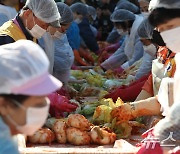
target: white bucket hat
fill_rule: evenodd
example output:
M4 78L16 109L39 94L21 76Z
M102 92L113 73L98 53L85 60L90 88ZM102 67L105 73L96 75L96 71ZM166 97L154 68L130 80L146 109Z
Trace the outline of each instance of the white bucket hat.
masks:
M25 40L19 40L17 42L1 46L0 47L0 93L3 94L15 94L38 96L46 95L59 89L62 87L62 83L54 77L48 73L49 63L49 61L43 50L38 45L31 41Z

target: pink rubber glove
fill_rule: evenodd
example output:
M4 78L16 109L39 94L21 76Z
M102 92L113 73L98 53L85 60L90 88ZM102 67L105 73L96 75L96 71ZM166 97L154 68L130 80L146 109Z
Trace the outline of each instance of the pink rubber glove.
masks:
M116 43L111 45L105 48L104 50L108 52L114 52L120 47L120 43L118 42Z
M114 73L116 74L120 74L125 70L121 67L120 67L116 69L114 69Z
M112 53L116 51L120 46L120 43L118 42L115 44L113 44L101 49L98 51L100 57L104 52L108 52L106 53L111 52L112 52Z

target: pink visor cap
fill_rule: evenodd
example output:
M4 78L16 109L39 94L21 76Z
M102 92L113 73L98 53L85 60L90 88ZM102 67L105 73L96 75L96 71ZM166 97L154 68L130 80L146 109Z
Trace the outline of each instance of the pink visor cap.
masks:
M46 73L41 76L26 83L19 87L15 87L12 89L12 93L17 94L29 95L36 96L40 96L47 95L61 88L62 86L62 82L61 82L54 77L48 73Z
M20 40L13 43L5 45L0 46L0 94L14 94L19 95L40 96L47 95L53 92L54 92L62 87L62 82L57 79L51 75L48 71L49 67L49 61L45 53L40 46L35 43L31 41L25 40Z

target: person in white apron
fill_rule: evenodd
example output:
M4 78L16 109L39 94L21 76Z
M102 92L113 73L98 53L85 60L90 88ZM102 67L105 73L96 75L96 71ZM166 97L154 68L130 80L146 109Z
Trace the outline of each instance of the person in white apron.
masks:
M180 88L180 40L179 36L180 32L180 1L178 0L174 0L170 1L166 0L158 0L149 18L150 22L155 26L156 26L160 33L167 47L175 53L176 69L174 77L174 79L171 79L167 78L162 81L160 90L158 94L158 101L162 104L161 107L163 113L166 117L158 123L154 130L154 135L160 139L160 141L164 141L164 144L179 145L180 143L180 117L179 113L180 107L180 94L179 96ZM173 139L167 140L171 132Z
M146 91L142 90L142 91L139 95L136 100L136 102L133 102L132 105L136 105L138 106L133 116L135 117L139 116L152 115L160 114L161 111L163 111L163 108L161 108L159 102L157 101L161 99L161 98L157 100L156 94L157 96L158 94L162 79L166 77L173 77L175 68L174 56L175 54L173 53L165 47L160 47L158 51L158 58L152 61L152 82L150 86L152 86L153 92L153 94L150 94ZM163 45L164 43L161 37L159 37L159 33L153 30L153 34L147 34L146 33L147 37L153 38L150 40L156 44L158 44ZM122 110L127 110L128 112L131 111L131 108L129 104L125 104L125 105ZM169 92L166 98L172 100L170 97L173 95ZM138 30L140 31L139 35L145 37L142 33L141 26ZM166 83L165 81L164 86L168 89L173 87L167 87L169 86L167 82ZM138 112L141 110L146 110L146 112ZM166 102L164 105L167 106L167 101L163 101ZM155 36L158 38L157 40L154 38ZM165 89L162 85L161 89ZM143 24L146 26L148 26L148 24ZM152 102L149 100L151 100L155 103L150 103ZM148 27L145 28L148 29ZM161 92L163 91L161 90L160 90ZM156 97L151 97L154 96Z
M144 19L140 26L139 26L138 30L138 34L142 43L143 43L144 52L141 65L138 70L138 71L135 76L135 80L136 80L149 73L150 73L150 72L152 68L152 62L156 57L157 49L157 45L154 45L152 41L153 39L153 33L154 27L151 25L149 23L147 19Z
M124 9L129 11L137 15L138 16L142 16L142 14L140 14L140 10L138 6L137 6L131 2L127 1L123 1L121 0L119 4L118 2L114 10L114 11L120 9ZM116 41L123 38L123 36L124 36L122 31L119 31L119 33L117 28L116 30L115 26L109 34L106 40L106 42L110 43L110 44L118 42Z
M127 10L121 9L118 10L114 11L112 15L111 16L111 21L115 23L115 27L117 28L119 33L121 33L124 31L125 34L126 32L126 37L121 47L109 58L101 64L101 68L102 67L107 70L110 69L115 69L120 67L121 65L122 69L126 69L132 65L142 57L144 52L142 43L141 42L138 35L137 36L137 31L138 27L141 23L143 19L143 17L142 16L138 16ZM120 23L124 23L124 30ZM132 25L130 24L131 22L132 24Z
M138 97L137 97L136 101L144 99L157 95L160 84L161 81L163 77L173 77L175 69L175 63L174 56L175 54L171 51L165 47L165 44L161 37L160 33L154 30L153 33L153 37L152 41L160 46L157 53L158 60L154 60L153 63L152 69L152 73L142 88L142 90Z
M135 102L129 103L131 104L126 104L120 108L115 109L117 113L119 113L117 116L123 117L125 116L124 113L128 114L130 114L132 115L130 119L132 119L141 116L157 115L161 114L161 112L167 113L168 108L166 107L173 103L172 98L173 93L172 90L173 86L172 81L170 77L173 77L175 67L174 58L173 56L168 59L167 58L166 64L161 63L159 59L154 60L152 66L152 78L153 92L152 96L146 95L149 94L145 91L143 91L141 92ZM162 85L161 82L164 77L165 80ZM166 49L162 50L167 52L164 53L168 53L168 50ZM166 93L167 94L165 98L164 93ZM170 102L167 100L171 100L171 102ZM125 110L127 112L123 112ZM140 96L140 95L142 95L144 96ZM164 114L163 114L164 116L166 115ZM169 77L167 78L166 78L165 77Z
M175 145L175 146L180 144L180 118L179 114L180 106L180 97L179 93L180 89L180 40L179 36L180 32L180 0L174 0L171 1L167 0L157 0L154 9L151 13L149 17L150 23L154 26L159 30L164 41L169 49L176 53L175 59L176 63L176 71L173 79L169 78L164 78L161 83L160 89L158 95L156 99L152 97L153 98L146 99L146 102L142 101L131 103L123 109L124 110L129 111L125 113L127 114L129 112L131 116L130 118L133 118L142 114L140 111L143 111L143 116L144 115L153 115L162 113L166 117L157 124L154 129L154 135L160 139L160 141L167 141L171 135L169 142L167 144ZM120 113L116 111L119 109L115 109L114 113ZM118 110L122 112L122 108ZM120 116L119 114L115 116Z

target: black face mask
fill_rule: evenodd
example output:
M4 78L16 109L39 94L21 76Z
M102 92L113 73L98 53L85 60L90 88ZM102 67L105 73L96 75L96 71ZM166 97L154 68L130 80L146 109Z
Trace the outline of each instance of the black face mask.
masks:
M150 40L154 43L155 43L160 46L166 46L166 45L162 38L160 34L161 33L155 30L153 32L152 40Z

